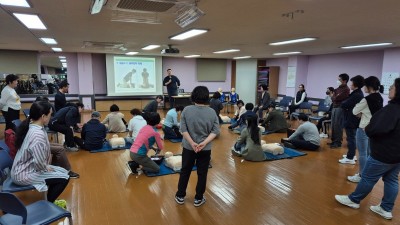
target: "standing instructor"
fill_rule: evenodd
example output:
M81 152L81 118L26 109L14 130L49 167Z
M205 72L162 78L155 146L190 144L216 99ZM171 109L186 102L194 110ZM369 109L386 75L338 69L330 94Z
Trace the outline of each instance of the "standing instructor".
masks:
M163 81L163 85L167 87L168 96L170 104L170 109L174 108L174 102L175 100L171 97L173 96L177 96L178 94L178 89L180 85L180 80L174 75L172 75L172 71L171 69L167 69L167 75L164 79Z

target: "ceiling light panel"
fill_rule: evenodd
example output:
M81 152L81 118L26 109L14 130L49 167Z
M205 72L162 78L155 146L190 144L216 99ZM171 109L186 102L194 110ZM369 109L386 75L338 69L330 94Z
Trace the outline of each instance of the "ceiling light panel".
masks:
M53 47L52 50L56 52L61 52L62 50L62 48Z
M170 37L170 39L175 40L183 40L197 36L204 33L208 32L208 30L202 29L193 29L186 31L183 33Z
M30 7L29 3L25 0L0 0L0 4L3 5L11 6L24 7L30 8Z
M212 53L219 54L229 53L241 51L238 49L227 49L229 50L223 50L214 52Z
M150 50L155 49L160 47L160 45L149 45L147 46L142 48L142 50Z
M296 54L300 54L303 52L296 51L294 52L287 52L277 53L273 53L273 55L291 55Z
M237 57L232 58L234 59L244 59L251 58L251 56L241 56Z
M37 29L44 30L48 29L46 27L41 20L37 15L29 14L13 13L14 16L29 29Z
M279 45L283 45L297 43L311 41L316 40L316 38L312 38L308 37L309 38L304 38L289 40L277 42L271 43L268 44L271 45L276 46Z
M57 41L55 39L51 38L40 38L40 40L47 44L51 45L56 44L57 44Z
M139 53L137 52L128 52L124 54L128 55L134 55Z
M188 55L183 57L187 58L194 58L202 56L200 55Z
M358 45L350 46L346 46L340 47L343 49L347 49L362 48L375 47L384 46L391 45L394 43L375 43L371 44Z

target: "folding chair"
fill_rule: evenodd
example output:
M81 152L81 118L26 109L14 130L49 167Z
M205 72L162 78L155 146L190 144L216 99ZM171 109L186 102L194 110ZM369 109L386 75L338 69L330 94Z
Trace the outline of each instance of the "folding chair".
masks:
M299 111L300 112L295 112L291 113L290 117L292 117L289 119L297 118L301 112L302 110L304 114L311 115L312 113L312 103L310 102L304 102L300 104L298 109Z
M0 224L5 225L28 224L39 224L48 225L57 221L63 218L68 217L70 225L73 225L72 217L71 213L61 208L50 202L42 200L36 202L26 206L14 195L10 193L0 193L0 209L8 213L0 217Z

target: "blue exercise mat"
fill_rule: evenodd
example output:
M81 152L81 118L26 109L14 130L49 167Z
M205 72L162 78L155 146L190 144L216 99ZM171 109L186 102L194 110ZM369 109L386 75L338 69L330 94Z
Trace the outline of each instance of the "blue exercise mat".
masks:
M107 142L106 142L102 145L104 146L100 149L94 150L90 150L91 153L103 152L115 150L121 150L130 149L130 148L132 144L133 143L128 143L127 141L124 147L116 148L112 148L110 144Z
M182 142L182 138L177 138L175 139L166 139L164 140L168 140L172 142L173 143L177 143Z
M170 168L165 165L165 161L163 161L160 165L160 171L157 173L145 172L144 170L144 174L149 177L153 177L166 175L179 173L181 171L174 171L174 170ZM192 171L198 170L197 169L196 164L195 166L194 164ZM209 164L209 168L212 168L211 164Z
M268 161L271 160L276 160L290 158L288 159L292 158L306 155L306 153L300 152L296 150L289 148L284 147L284 153L280 155L274 155L270 153L264 152L267 158L266 160Z

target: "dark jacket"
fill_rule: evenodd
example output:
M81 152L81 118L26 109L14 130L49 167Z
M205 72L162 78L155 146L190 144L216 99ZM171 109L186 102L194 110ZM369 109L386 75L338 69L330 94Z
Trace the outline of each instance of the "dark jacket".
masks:
M155 100L154 100L150 102L145 106L145 108L143 110L143 112L157 112L158 104L159 103Z
M50 123L56 123L70 127L74 127L75 129L76 125L80 122L80 114L78 108L75 106L69 106L61 109L54 114L54 117L51 118Z
M368 126L365 129L367 135L370 139L371 149L371 157L381 162L389 164L400 163L400 103L390 103L384 107L373 115Z
M251 116L256 117L258 117L256 113L251 110L247 110L246 112L242 114L237 122L238 125L240 126L246 124L246 122L247 118Z
M340 107L342 102L348 98L350 91L349 87L345 84L343 84L338 87L338 88L334 90L334 93L332 97L331 96L332 100L333 108L337 108Z
M176 91L180 85L180 81L176 76L172 75L171 74L171 78L167 75L163 80L163 86L166 86L168 91ZM167 85L166 84L170 79L172 79L172 82Z
M262 125L266 128L266 130L274 132L282 132L286 133L287 132L288 124L282 112L278 110L273 110L273 111L268 113L267 116Z
M220 109L221 111L223 108L223 106L220 100L218 99L212 98L210 101L210 105L209 105L216 113L218 117L220 113Z
M88 150L92 150L101 149L103 146L104 139L106 138L107 133L107 129L105 125L101 123L98 119L91 119L85 124L84 125L82 129L81 136L84 141L85 146Z
M341 103L341 108L343 109L344 121L344 127L346 128L355 129L359 128L360 118L354 115L352 111L356 104L360 102L363 98L364 97L363 93L360 88L358 88L351 93L348 98Z
M262 96L263 92L260 93L258 97L258 101L257 101L259 108L262 104L263 108L264 108L268 107L270 103L271 99L270 100L270 95L267 91L264 93L264 97L263 94Z
M57 92L55 96L55 110L58 111L62 108L66 106L66 101L67 103L66 99L65 94L61 93L58 89Z

